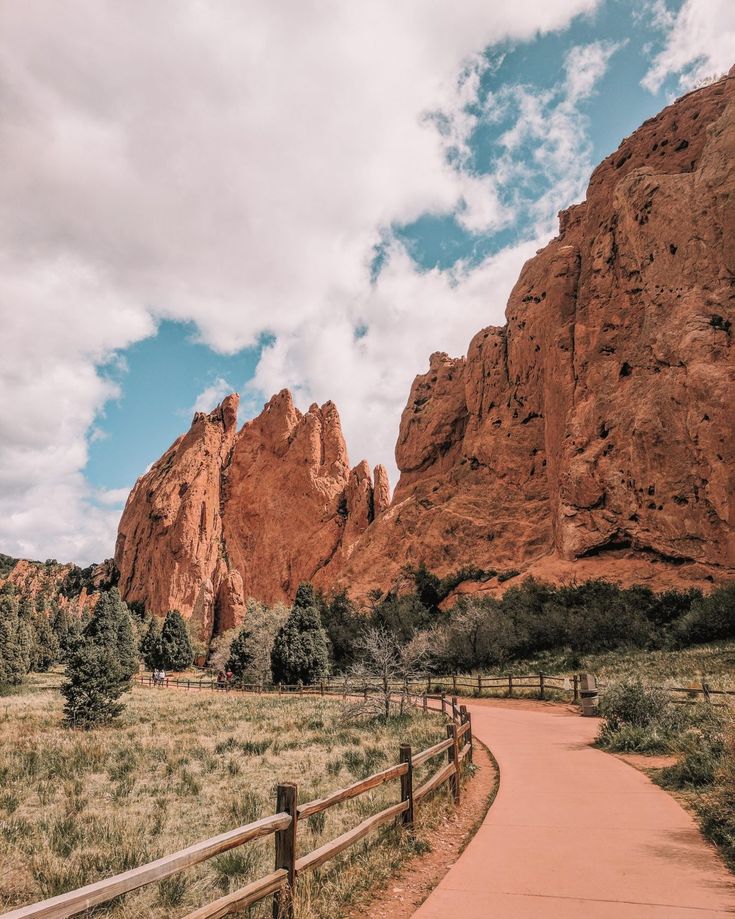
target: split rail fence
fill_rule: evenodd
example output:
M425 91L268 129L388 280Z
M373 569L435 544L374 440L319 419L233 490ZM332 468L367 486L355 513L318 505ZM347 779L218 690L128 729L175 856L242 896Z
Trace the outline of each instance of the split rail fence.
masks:
M118 875L43 901L5 913L0 919L63 919L108 902L126 893L163 880L225 852L264 837L275 836L274 872L187 914L186 919L216 919L244 909L268 897L273 897L273 916L277 919L292 919L294 890L300 876L324 864L383 826L397 820L409 833L413 826L416 806L447 782L456 805L462 805L462 767L465 760L472 763L473 747L471 715L454 699L426 694L423 699L424 711L430 701L439 702L448 719L445 739L415 754L408 744L400 744L398 763L322 798L299 804L297 784L278 784L274 814L192 845L184 849ZM400 799L334 839L307 853L298 855L298 822L394 780L400 780ZM414 789L414 769L446 753L446 762L418 787Z
M242 691L253 693L356 696L379 692L418 699L425 695L440 698L449 696L482 697L502 696L508 698L525 694L529 691L540 700L567 699L575 704L581 700L582 674L551 675L540 672L526 675L464 675L452 674L444 676L426 675L405 681L389 681L385 685L329 679L313 685L252 683L235 686L220 683L210 678L165 678L163 685L186 690L213 690ZM735 703L735 689L716 688L704 679L686 686L659 686L655 687L672 695L672 701L682 703L700 699L713 704L721 697L724 703ZM148 676L140 676L137 681L143 685L153 686L153 679ZM604 691L606 683L597 681L597 689Z

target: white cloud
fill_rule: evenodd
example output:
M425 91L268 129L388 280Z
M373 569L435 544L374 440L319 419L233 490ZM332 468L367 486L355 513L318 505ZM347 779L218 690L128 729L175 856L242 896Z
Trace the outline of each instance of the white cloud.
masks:
M130 491L128 487L113 489L99 489L96 493L95 497L102 505L114 505L119 506L124 505Z
M610 58L624 43L618 43L598 41L587 45L578 46L570 50L565 59L566 85L567 97L571 103L575 103L591 95L596 84L605 73Z
M665 79L672 75L679 75L679 88L685 92L703 81L728 71L735 63L735 4L730 0L686 0L677 12L670 11L662 0L658 0L651 8L654 24L667 33L663 50L657 54L641 84L653 93L658 92Z
M182 410L182 414L190 416L197 412L209 412L214 408L229 394L235 391L229 382L222 377L218 377L212 384L204 389L197 397L193 405L190 409Z
M196 322L204 342L227 353L255 343L264 331L277 337L257 376L271 390L291 381L335 399L345 417L347 433L374 460L383 459L389 426L395 435L396 403L406 397L404 382L425 364L428 345L461 351L470 331L498 317L520 253L512 251L453 283L438 272L421 275L397 249L376 290L369 283L370 252L389 226L429 213L453 212L472 229L501 226L509 217L498 196L499 177L478 177L447 161L448 144L465 141L475 116L466 108L477 88L481 49L503 39L523 40L566 26L574 15L594 9L598 0L529 0L521 5L437 0L373 0L369 5L318 0L220 0L215 4L178 0L141 4L132 0L67 0L62 15L53 0L0 5L0 145L4 155L0 179L0 304L4 355L0 371L0 547L4 552L86 560L111 552L117 512L100 509L82 477L90 429L115 388L97 368L116 351L152 333L161 317ZM427 113L446 108L453 114L456 138L444 137ZM364 340L354 343L353 321L370 326ZM296 381L293 366L277 354L292 354L305 375ZM377 432L374 441L357 430L367 419ZM472 287L496 275L504 286ZM366 356L350 369L350 361L361 348Z
M524 262L556 232L557 210L582 197L592 166L586 119L576 105L592 92L617 44L572 47L566 59L565 81L548 90L534 92L529 86L509 85L487 100L484 118L492 122L500 112L515 119L512 127L502 135L495 170L491 176L477 178L495 185L519 186L521 179L543 178L549 186L544 194L518 192L512 206L515 219L531 220L530 239L506 248L477 265L459 264L451 270L419 272L403 247L395 242L387 248L385 267L374 284L315 320L309 319L289 333L283 333L263 355L252 385L265 393L288 385L302 405L334 398L339 407L352 462L362 458L387 464L394 482L397 475L393 454L400 416L415 374L426 370L430 353L440 350L455 355L464 354L473 334L486 325L503 323L507 298ZM466 117L464 97L460 106L449 105L438 117L444 133L458 151L467 150L467 139L479 120ZM531 162L519 152L528 147L535 152ZM366 335L356 336L356 329L367 327ZM578 74L584 69L584 87Z

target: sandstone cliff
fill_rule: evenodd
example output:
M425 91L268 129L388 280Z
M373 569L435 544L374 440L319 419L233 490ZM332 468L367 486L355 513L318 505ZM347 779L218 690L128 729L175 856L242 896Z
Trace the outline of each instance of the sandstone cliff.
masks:
M376 467L377 503L369 468L363 462L351 471L338 414L334 404L314 405L304 415L295 407L290 393L284 390L271 400L260 415L236 431L238 396L232 395L210 414L197 414L188 433L177 440L158 462L134 486L121 519L115 555L120 574L120 588L125 600L141 600L158 616L174 608L191 618L194 632L204 638L241 623L247 598L251 595L267 602L291 599L300 581L322 579L324 569L349 556L353 543L357 540L388 501L388 485L384 467Z
M402 420L395 454L401 475L391 502L385 471L362 463L350 470L336 408L330 403L301 415L285 390L237 434L235 396L208 416L197 416L190 429L135 486L122 519L116 555L124 597L145 600L156 613L174 607L195 617L203 636L239 621L248 594L269 601L291 597L300 579L311 578L322 587L345 586L359 596L397 584L403 564L423 561L441 576L467 565L489 568L511 567L553 579L602 576L661 587L712 581L735 576L735 469L733 323L735 308L735 73L717 83L686 96L643 125L593 172L586 201L560 214L560 234L526 264L508 302L506 326L485 328L472 339L465 359L432 354L428 372L415 379Z
M429 372L416 379L403 415L396 453L401 475L390 510L370 530L339 578L360 592L371 586L378 559L384 585L398 574L389 547L399 543L406 561L422 560L440 575L469 562L482 567L510 566L548 577L614 576L626 581L650 579L659 586L735 575L735 426L735 371L732 343L735 296L735 73L728 78L685 97L643 125L593 172L586 201L560 214L560 235L526 264L509 300L504 328L485 328L474 337L465 360L432 355Z
M47 608L54 606L66 609L71 616L81 615L85 610L92 609L97 601L99 591L108 589L117 583L117 571L112 559L83 569L73 564L61 564L54 560L43 562L0 556L0 589L5 585L12 585L22 598L28 598L35 604L41 604Z

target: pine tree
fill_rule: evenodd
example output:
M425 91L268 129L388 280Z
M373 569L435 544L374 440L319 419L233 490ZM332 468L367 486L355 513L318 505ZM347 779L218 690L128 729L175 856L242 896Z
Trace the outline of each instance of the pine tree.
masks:
M18 611L18 648L25 675L34 669L35 659L34 632L33 625L34 607L29 597L23 597L20 601Z
M27 661L24 657L21 646L19 606L15 589L9 586L4 586L0 591L0 686L18 685L22 682L28 672Z
M140 644L140 654L144 662L145 666L148 670L155 670L163 666L162 658L161 633L161 629L160 622L157 617L152 616Z
M58 641L44 609L36 612L33 622L33 654L34 658L32 668L36 672L47 672L52 665L59 660L60 650Z
M329 662L328 639L322 625L313 589L310 584L306 583L299 586L293 608L288 618L277 634L271 651L271 663L274 682L292 684L299 682L310 684L327 675Z
M234 682L241 685L246 682L249 670L255 659L255 654L252 642L253 635L244 625L237 634L231 644L229 657L227 663L227 669L232 672Z
M118 701L122 693L130 689L130 678L124 677L113 652L89 639L83 639L76 648L69 653L66 670L68 677L61 690L65 698L64 710L66 723L72 727L90 728L111 722L123 711L124 705Z
M51 626L59 646L59 651L60 659L63 659L67 649L67 644L70 627L69 617L65 606L57 602L52 609L50 617Z
M167 613L161 632L161 651L163 667L170 670L181 671L190 666L193 660L193 649L186 622L178 611L172 610Z
M71 637L66 670L67 678L61 689L65 699L64 711L67 725L88 728L109 722L119 715L124 706L118 700L123 693L131 688L131 678L138 669L138 652L128 608L121 600L117 589L113 588L110 592L101 594L90 620L81 632Z
M106 648L116 654L122 674L128 679L138 672L139 666L138 650L131 618L127 606L121 599L117 588L113 588L108 592L102 593L94 609L93 615L83 631L84 640L90 640L99 646Z

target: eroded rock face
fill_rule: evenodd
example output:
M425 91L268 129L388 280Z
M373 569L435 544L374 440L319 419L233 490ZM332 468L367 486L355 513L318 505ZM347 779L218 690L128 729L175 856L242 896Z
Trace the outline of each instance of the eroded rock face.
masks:
M383 588L399 577L391 546L401 545L401 563L423 561L441 575L468 563L488 568L514 567L549 578L573 576L575 561L584 574L667 586L735 575L735 446L735 369L732 345L735 298L735 75L689 95L643 125L593 172L586 201L560 214L560 235L526 264L508 302L506 327L484 329L473 338L465 360L433 354L428 373L416 378L402 419L396 454L401 474L392 505L367 531L339 578L362 595L373 586L374 571L381 571Z
M259 416L236 431L238 396L230 396L209 415L196 414L189 432L178 440L136 485L129 498L120 525L115 558L120 571L120 589L127 600L142 600L157 616L175 608L191 619L194 631L203 639L242 623L248 596L271 602L291 599L300 581L325 582L324 571L338 559L344 559L375 516L374 486L369 467L364 462L350 470L338 413L331 402L301 414L287 390L272 398ZM375 472L381 509L389 500L386 471Z
M666 587L735 578L735 468L733 327L735 320L735 74L679 100L626 139L592 174L586 201L560 214L560 234L525 265L508 303L504 328L485 327L472 339L465 359L432 354L428 372L415 379L401 422L395 457L402 473L392 500L384 467L350 466L336 408L330 402L300 414L286 390L272 399L260 416L235 432L236 396L207 416L197 415L191 428L135 486L122 519L116 555L124 597L145 600L157 614L173 607L194 618L203 636L240 622L248 595L267 601L290 599L303 578L325 588L345 586L358 597L399 583L404 564L423 562L441 576L465 566L517 569L550 579L599 576Z

